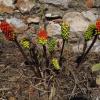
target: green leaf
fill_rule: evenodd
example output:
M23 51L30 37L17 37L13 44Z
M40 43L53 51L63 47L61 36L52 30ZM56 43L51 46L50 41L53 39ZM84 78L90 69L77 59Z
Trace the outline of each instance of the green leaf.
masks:
M100 69L100 63L93 65L92 68L92 72L99 71Z

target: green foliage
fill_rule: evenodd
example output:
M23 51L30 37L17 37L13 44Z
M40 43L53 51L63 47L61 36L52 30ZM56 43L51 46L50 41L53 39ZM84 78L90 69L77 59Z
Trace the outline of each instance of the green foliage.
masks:
M52 38L48 41L48 48L49 52L53 52L55 48L56 44L56 39Z
M92 72L99 71L100 69L100 63L93 65L92 68Z
M52 59L52 64L57 71L58 69L59 71L60 67L58 60L55 58Z
M64 40L67 40L69 36L70 31L70 27L69 24L63 23L61 25L61 35Z
M88 41L92 39L92 38L95 34L96 26L95 24L90 24L84 34L85 41Z

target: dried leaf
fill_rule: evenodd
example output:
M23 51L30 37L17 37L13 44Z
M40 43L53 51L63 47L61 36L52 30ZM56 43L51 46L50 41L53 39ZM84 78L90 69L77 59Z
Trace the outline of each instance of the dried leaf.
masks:
M100 75L98 76L97 76L96 80L96 84L99 85L100 85Z
M100 69L100 63L98 64L96 64L92 66L92 72L99 71Z
M12 96L8 98L10 99L8 100L16 100L16 98Z
M56 93L55 94L56 91L55 86L54 88L54 84L52 88L51 86L51 92L49 98L49 100L53 100L53 96L54 97Z

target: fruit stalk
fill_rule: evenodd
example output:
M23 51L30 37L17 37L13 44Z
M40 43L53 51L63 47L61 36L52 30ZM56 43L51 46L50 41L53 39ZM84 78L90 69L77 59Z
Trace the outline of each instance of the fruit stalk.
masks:
M90 46L89 47L80 58L80 59L79 61L77 66L78 68L81 63L85 58L90 51L93 46L95 43L98 37L97 33L94 37L94 38Z
M62 62L62 57L64 49L65 41L65 39L63 39L63 42L60 55L59 62L60 66Z
M14 42L15 42L18 47L18 48L22 54L25 60L30 62L28 58L22 48L18 42L16 38L15 38Z
M46 67L50 66L49 65L49 61L48 60L46 47L47 46L43 45L43 54L45 58L46 63Z
M39 62L37 57L36 46L32 46L34 47L30 48L30 53L32 60L33 64L35 64L37 72L38 72L40 78L41 76L42 78L41 73L39 67Z

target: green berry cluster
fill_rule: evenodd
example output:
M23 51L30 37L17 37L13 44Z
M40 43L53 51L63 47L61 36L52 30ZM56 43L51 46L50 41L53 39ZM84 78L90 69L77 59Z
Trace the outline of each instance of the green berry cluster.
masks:
M23 47L29 49L30 48L30 44L29 40L28 40L25 38L20 41L20 42Z
M48 41L48 48L49 52L53 52L54 49L56 45L56 39L52 38Z
M95 34L96 26L95 24L90 24L84 34L85 41L88 41L92 39L92 38Z
M61 25L61 35L64 40L68 39L70 31L70 27L69 24L63 23Z
M47 44L47 40L40 38L38 38L37 42L41 45L46 45Z
M52 59L52 64L57 71L58 69L59 71L60 67L58 60L55 58Z

